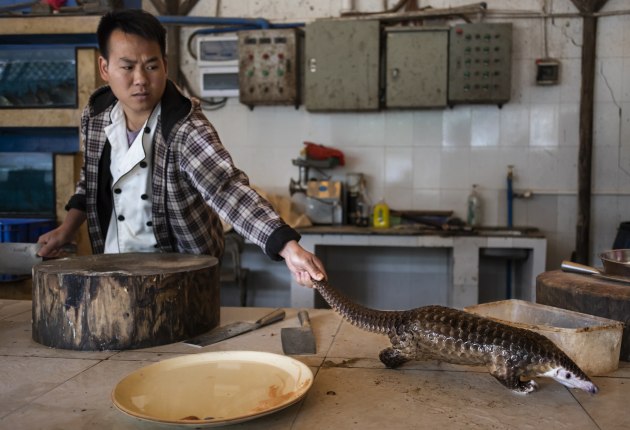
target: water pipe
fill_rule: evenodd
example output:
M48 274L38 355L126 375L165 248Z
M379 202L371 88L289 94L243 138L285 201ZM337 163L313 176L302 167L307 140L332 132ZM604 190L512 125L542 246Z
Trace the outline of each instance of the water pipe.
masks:
M263 18L255 18L217 17L174 16L158 16L157 19L164 24L206 26L235 26L241 29L270 29L291 28L302 27L306 24L304 22L282 23L272 23Z
M157 16L158 20L163 24L188 25L206 25L210 26L223 25L232 25L265 29L271 28L271 24L265 19L259 18L253 19L225 17L206 17L184 16Z
M508 165L507 184L507 227L512 229L513 225L513 201L514 197L513 188L513 180L514 172L513 174L514 166L512 165Z

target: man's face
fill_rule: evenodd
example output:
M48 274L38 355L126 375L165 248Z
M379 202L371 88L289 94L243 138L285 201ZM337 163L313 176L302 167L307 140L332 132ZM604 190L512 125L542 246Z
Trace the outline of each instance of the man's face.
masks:
M135 35L116 30L110 36L109 49L109 60L99 57L99 69L101 77L109 84L114 94L122 105L128 121L134 122L146 120L163 95L165 89L167 77L166 61L163 57L158 42L150 41Z

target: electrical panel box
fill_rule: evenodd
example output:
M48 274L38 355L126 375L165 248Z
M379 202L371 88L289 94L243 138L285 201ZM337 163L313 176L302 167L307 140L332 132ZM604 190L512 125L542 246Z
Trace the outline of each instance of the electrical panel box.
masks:
M238 66L238 39L236 35L232 34L225 35L206 35L197 37L197 62L200 67L214 67Z
M466 103L495 103L501 105L509 100L511 89L511 67L512 23L476 23L474 24L460 24L451 28L449 46L449 104Z
M443 107L447 106L448 48L448 28L421 29L410 27L393 27L386 30L385 104L389 108L417 108Z
M558 60L550 58L546 58L542 59L536 59L536 85L556 85L559 83L560 73L560 63Z
M199 85L201 97L236 97L239 95L238 76L238 38L236 34L231 34L227 35L208 35L198 37L197 44L198 49L197 64L199 68Z
M342 111L346 110L357 111L378 110L380 103L379 77L380 59L380 22L375 20L342 21L338 20L318 20L306 25L305 38L304 103L308 111Z
M238 78L238 66L228 66L224 67L203 67L199 69L200 97L238 97L239 93Z
M297 107L300 103L301 61L300 61L302 33L299 29L248 30L239 32L239 99L241 103L251 106L258 105L289 105L293 104Z

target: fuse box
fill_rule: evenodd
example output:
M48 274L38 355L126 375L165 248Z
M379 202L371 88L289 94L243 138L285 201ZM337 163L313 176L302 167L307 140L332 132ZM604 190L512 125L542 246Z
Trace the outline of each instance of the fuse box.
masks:
M466 103L494 103L501 105L509 100L511 89L511 63L512 23L476 23L474 24L460 24L451 28L449 46L449 104Z
M297 28L285 29L249 30L239 32L239 99L241 103L251 106L258 105L289 105L293 104L297 107L300 103L301 46L303 38L303 32Z
M197 41L198 51L197 64L199 68L199 78L200 96L205 97L236 97L239 95L238 76L238 39L236 34L226 34L224 35L207 35L198 37Z
M448 34L448 28L433 28L393 27L386 30L385 104L389 108L414 108L443 107L447 106Z
M338 20L319 20L307 24L305 38L304 102L308 111L357 111L378 110L380 102L379 74L380 60L380 22L375 20L342 21Z

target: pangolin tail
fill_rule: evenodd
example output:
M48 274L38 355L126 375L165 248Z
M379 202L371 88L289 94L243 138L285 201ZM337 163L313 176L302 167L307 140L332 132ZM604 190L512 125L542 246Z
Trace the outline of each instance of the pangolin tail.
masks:
M313 280L314 286L328 304L345 319L352 324L364 330L384 334L386 334L395 328L399 323L407 318L409 313L408 311L388 311L376 310L368 308L353 302L341 293L329 286L328 281L324 279L320 281Z

